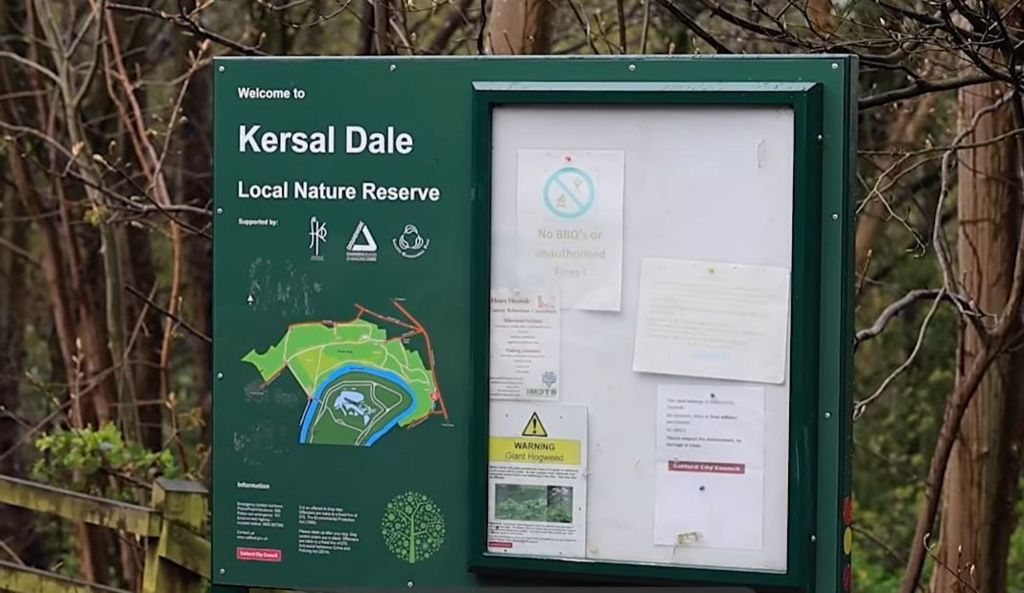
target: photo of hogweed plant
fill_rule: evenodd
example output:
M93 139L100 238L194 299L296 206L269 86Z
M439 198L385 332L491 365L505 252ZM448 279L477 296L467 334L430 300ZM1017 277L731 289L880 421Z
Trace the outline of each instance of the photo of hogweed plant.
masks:
M495 488L495 518L499 520L544 522L555 523L572 523L572 513L573 488L566 486L525 485L517 484L497 484Z

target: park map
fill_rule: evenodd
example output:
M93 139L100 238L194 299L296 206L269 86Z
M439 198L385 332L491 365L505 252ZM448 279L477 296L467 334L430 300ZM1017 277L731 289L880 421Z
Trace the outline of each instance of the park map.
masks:
M299 442L305 444L371 446L395 427L410 429L437 414L448 420L448 413L438 387L432 347L428 333L397 299L393 303L401 318L376 312L357 304L355 318L345 322L326 320L290 324L282 339L262 353L252 350L241 359L258 369L265 385L272 382L287 368L309 398L300 420ZM414 339L421 339L427 356L426 363L412 344Z

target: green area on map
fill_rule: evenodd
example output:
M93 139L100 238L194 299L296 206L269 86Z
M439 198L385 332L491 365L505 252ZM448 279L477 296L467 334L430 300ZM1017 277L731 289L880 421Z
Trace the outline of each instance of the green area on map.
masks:
M410 344L410 340L423 339L431 361L430 342L424 328L401 308L409 320L403 321L360 308L360 316L348 322L323 321L303 322L290 325L281 340L261 353L253 349L241 359L257 368L265 384L272 383L283 371L288 370L306 393L308 402L301 416L299 442L307 444L370 446L395 427L411 428L435 414L447 416L433 370ZM395 326L395 335L389 336L387 331L362 315L384 320Z

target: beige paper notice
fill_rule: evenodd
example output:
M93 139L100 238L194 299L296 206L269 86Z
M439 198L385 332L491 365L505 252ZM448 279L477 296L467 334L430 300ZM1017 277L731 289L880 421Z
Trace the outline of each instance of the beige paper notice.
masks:
M787 363L790 274L789 269L698 261L644 258L641 267L638 316L633 367L634 371L780 384L784 381Z
M546 400L558 400L558 376L560 368L560 310L558 294L538 291L494 288L491 292L489 394L491 398Z
M658 385L655 499L655 545L719 548L741 550L762 550L764 537L764 473L765 387L756 385Z

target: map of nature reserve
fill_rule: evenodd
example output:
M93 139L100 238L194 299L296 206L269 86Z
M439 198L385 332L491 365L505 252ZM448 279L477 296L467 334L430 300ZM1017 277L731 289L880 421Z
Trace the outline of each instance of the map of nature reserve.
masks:
M289 370L309 398L301 418L299 441L304 444L371 446L396 426L411 429L434 415L441 415L447 422L448 416L438 385L431 342L426 330L398 301L391 301L403 319L377 313L357 304L357 316L349 321L341 322L328 320L303 322L290 325L281 340L262 353L252 350L241 359L257 369L266 385L275 380L285 369ZM410 341L416 338L422 339L428 359L426 365L417 350L410 348ZM392 326L394 335L389 337L382 325Z

